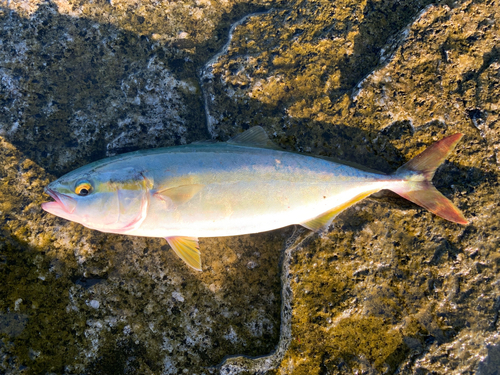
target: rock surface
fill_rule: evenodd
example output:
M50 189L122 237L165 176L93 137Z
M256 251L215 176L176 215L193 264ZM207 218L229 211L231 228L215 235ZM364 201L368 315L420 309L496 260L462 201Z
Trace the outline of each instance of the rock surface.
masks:
M500 141L500 70L499 31L500 5L496 1L416 2L326 0L304 1L101 1L91 2L27 0L6 2L0 10L0 368L2 374L166 374L253 373L306 374L396 373L405 374L497 374L500 360L499 314L500 308L499 195ZM390 193L380 193L342 212L328 233L319 236L294 227L242 237L201 239L204 273L188 270L162 240L102 234L45 214L40 208L48 182L77 167L106 156L137 149L175 145L208 138L223 140L254 125L262 125L276 144L291 151L338 157L389 173L439 138L458 132L466 134L447 162L437 172L433 183L464 212L471 224L464 226L449 223Z

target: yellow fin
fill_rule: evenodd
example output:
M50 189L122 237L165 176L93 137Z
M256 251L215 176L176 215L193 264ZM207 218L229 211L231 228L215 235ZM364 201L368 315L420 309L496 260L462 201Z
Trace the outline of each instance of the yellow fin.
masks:
M194 269L198 271L202 271L201 266L201 255L200 257L198 238L194 237L166 237L166 239L176 254L188 265Z
M167 202L172 202L175 206L180 205L190 200L202 189L204 185L198 184L189 184L160 190L154 193L154 196L158 197L163 200Z
M356 196L350 200L312 219L307 221L299 224L313 231L318 232L328 229L331 224L333 220L340 212L354 204L362 200L372 194L379 190L371 190L360 194Z
M407 180L405 184L398 184L389 189L412 202L425 208L437 215L447 220L464 225L469 223L462 212L448 199L439 192L432 184L432 179L436 170L446 158L463 136L461 132L447 137L435 143L419 154L402 166L393 174Z
M227 141L228 144L255 147L272 149L284 151L278 146L271 141L268 137L264 129L259 126L255 126L236 136Z

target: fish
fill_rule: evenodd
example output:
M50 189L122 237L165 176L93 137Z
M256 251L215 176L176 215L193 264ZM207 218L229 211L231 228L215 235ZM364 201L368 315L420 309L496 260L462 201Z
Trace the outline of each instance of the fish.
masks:
M42 208L49 213L101 232L138 236L165 238L176 254L193 269L202 271L199 238L231 236L268 231L292 225L301 225L313 231L322 232L328 229L337 215L348 207L381 190L388 189L444 219L460 224L469 224L462 212L433 186L432 180L436 170L444 161L462 137L461 133L451 135L435 143L391 174L386 174L338 160L285 151L270 140L262 127L255 126L225 142L197 142L185 145L137 151L106 158L79 168L50 183L44 190L54 201L42 203Z

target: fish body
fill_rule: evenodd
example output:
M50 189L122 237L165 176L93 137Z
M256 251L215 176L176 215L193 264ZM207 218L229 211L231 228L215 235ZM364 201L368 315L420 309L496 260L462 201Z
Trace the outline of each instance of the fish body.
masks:
M462 135L454 135L441 141L391 175L384 174L320 158L285 151L272 144L262 128L254 127L229 141L221 143L204 143L134 152L98 161L71 172L50 184L45 191L56 200L41 205L46 211L96 230L130 235L166 238L176 253L193 268L201 270L201 260L198 249L198 237L219 237L261 232L296 224L318 231L328 227L339 212L371 194L387 188L449 220L461 223L467 222L458 209L435 189L430 182L435 170Z

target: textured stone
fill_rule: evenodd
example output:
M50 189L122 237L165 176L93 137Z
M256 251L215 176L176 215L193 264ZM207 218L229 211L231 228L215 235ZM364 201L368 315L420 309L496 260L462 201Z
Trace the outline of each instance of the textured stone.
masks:
M500 54L498 48L500 7L496 1L440 2L431 6L429 1L275 1L78 2L9 1L0 13L0 324L0 373L164 374L243 373L316 374L384 373L495 374L498 370L499 356L498 316L500 308L499 149ZM291 151L338 157L389 173L443 136L459 132L466 134L448 160L437 172L433 183L462 210L471 223L465 226L449 223L390 193L376 194L339 215L330 231L321 236L290 228L255 235L201 240L204 273L191 272L170 250L164 240L102 234L42 213L43 187L57 176L101 157L130 150L181 144L210 137L222 141L254 125L262 125L277 144ZM223 361L224 356L247 355Z

